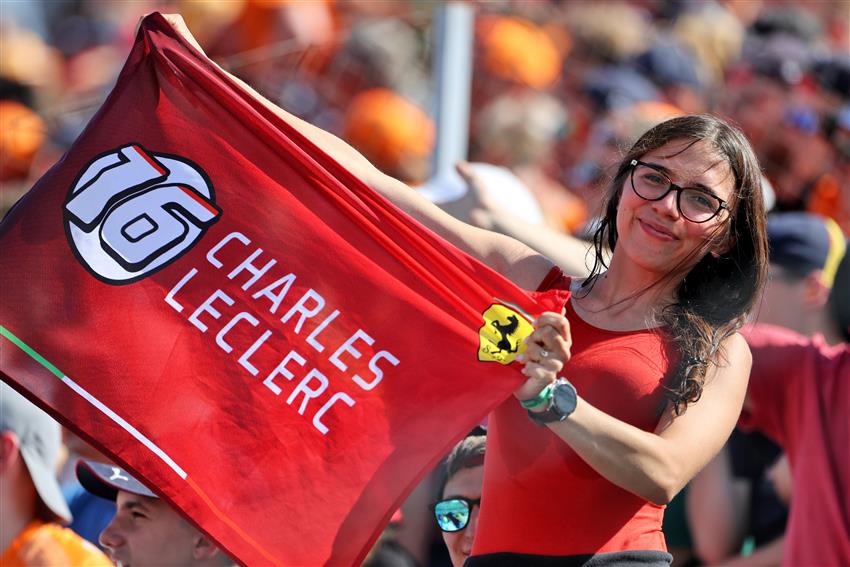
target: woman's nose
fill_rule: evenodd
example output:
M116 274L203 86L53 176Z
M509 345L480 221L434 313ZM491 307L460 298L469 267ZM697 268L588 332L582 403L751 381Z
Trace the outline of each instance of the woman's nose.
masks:
M678 207L678 192L672 188L663 198L652 202L653 209L660 214L668 216L672 218L678 218L680 214Z

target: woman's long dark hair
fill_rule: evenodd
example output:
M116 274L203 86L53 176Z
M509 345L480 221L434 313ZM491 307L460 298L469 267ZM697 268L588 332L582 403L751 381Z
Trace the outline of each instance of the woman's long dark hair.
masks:
M768 262L761 174L757 159L749 143L741 132L713 115L694 115L674 118L655 126L638 139L622 160L610 185L603 220L594 235L595 261L586 285L592 286L602 271L607 268L605 247L614 252L618 239L616 224L617 211L621 196L631 171L631 161L674 140L690 141L687 147L699 142L704 143L729 165L735 182L728 219L703 246L696 249L692 254L703 257L686 275L675 291L675 301L658 314L659 321L680 352L678 365L666 384L668 398L678 415L700 398L709 364L718 364L720 344L740 328L761 294L767 275ZM676 277L675 270L655 285ZM719 243L721 252L707 253Z

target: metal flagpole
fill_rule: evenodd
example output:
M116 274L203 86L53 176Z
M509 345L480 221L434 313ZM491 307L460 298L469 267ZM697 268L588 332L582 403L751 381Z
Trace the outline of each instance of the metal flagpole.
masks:
M455 163L467 158L473 36L474 8L466 2L445 2L436 9L435 19L434 70L436 112L435 119L437 132L431 179L420 189L424 196L437 203L441 203L457 199L465 193L465 186L454 168Z

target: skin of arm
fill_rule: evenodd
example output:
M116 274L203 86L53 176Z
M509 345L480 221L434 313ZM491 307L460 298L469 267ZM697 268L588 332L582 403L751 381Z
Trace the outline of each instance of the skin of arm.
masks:
M554 261L566 274L579 277L589 276L588 254L592 244L543 225L535 225L524 220L505 208L493 202L485 189L484 182L467 162L462 162L457 165L457 171L468 185L468 190L460 200L443 205L449 212L462 211L462 216L454 215L470 222L476 226L501 233L516 239Z
M749 514L748 507L750 488L748 481L735 479L732 473L729 450L727 445L692 479L688 486L686 510L695 552L703 563L714 564L738 554L744 537Z
M552 262L522 243L510 237L477 228L461 222L417 194L412 188L380 171L355 149L339 138L285 111L258 93L243 81L222 69L234 82L332 158L361 181L391 201L406 213L454 245L525 289L536 289L551 268ZM204 53L192 36L181 17L176 15L164 16L174 28L199 50Z
M683 415L675 416L672 405L668 404L654 432L647 432L608 415L578 396L576 409L566 420L546 425L597 472L613 483L647 500L660 505L667 504L721 449L736 423L744 400L752 359L749 349L742 336L735 334L722 343L723 360L709 369L699 402L689 404ZM520 399L529 399L538 393L546 383L554 381L563 364L561 360L569 360L569 328L564 316L554 313L544 313L536 323L536 330L529 338L525 359L533 362L527 362L522 372L530 379L514 393ZM542 357L539 351L544 348L554 355ZM560 335L560 340L552 341L553 335Z
M769 543L761 545L748 555L738 555L744 538L749 513L748 505L751 488L748 481L734 478L732 474L728 444L689 484L687 495L687 513L696 552L701 561L707 565L720 565L741 567L750 566L777 566L781 564L784 536L780 536Z
M534 226L513 215L506 211L500 211L497 215L493 215L492 230L508 235L522 242L531 248L538 251L555 262L566 274L583 278L588 276L590 271L586 260L591 244L566 234L555 231L544 226Z

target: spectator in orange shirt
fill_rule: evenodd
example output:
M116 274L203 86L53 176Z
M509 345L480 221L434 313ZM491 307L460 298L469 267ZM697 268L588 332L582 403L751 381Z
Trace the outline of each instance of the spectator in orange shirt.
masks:
M5 383L0 384L0 500L0 567L53 566L79 566L88 567L111 566L109 560L94 546L60 524L70 522L71 514L61 492L56 475L56 468L61 446L61 432L58 424Z

